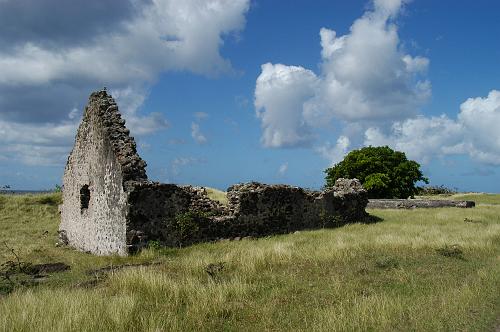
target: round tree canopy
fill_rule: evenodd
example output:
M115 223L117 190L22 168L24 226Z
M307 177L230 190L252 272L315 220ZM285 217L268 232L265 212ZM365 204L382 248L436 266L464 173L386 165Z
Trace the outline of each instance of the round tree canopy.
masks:
M424 177L417 162L407 159L403 152L395 151L387 146L379 147L374 147L371 146L351 151L344 159L344 160L325 170L326 176L326 187L332 187L338 178L358 178L368 192L369 198L405 198L412 197L417 191L415 184L418 181L423 181L428 184L428 179Z

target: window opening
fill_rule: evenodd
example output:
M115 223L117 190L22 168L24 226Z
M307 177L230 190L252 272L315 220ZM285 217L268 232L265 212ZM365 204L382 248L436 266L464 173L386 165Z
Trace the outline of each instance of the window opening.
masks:
M88 185L84 185L80 190L80 196L81 210L87 209L89 205L90 199L90 192L89 187Z

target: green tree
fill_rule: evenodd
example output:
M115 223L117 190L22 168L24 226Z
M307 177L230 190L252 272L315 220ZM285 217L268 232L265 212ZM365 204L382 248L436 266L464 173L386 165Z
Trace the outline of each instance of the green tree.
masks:
M340 178L358 178L368 192L369 198L407 198L417 193L416 182L421 181L428 183L428 179L424 177L417 162L408 160L403 152L395 151L387 146L379 147L374 147L371 146L351 151L344 159L344 160L325 170L326 176L326 186L330 187L334 186L336 180Z

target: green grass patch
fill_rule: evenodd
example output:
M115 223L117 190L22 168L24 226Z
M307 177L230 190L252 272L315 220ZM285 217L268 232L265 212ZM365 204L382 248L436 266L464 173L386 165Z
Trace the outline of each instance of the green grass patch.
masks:
M180 249L151 248L131 257L98 257L55 245L59 220L56 203L61 199L57 193L50 199L33 196L0 196L0 230L4 244L0 245L0 263L13 259L12 248L20 260L31 264L60 262L70 265L71 269L62 272L46 273L41 282L20 284L0 295L0 331L209 331L216 330L239 331L287 331L291 330L334 331L372 330L377 331L493 331L500 312L500 206L486 205L470 209L369 210L371 214L383 220L373 224L352 224L341 228L309 231L258 239L200 244ZM465 222L464 218L479 222Z

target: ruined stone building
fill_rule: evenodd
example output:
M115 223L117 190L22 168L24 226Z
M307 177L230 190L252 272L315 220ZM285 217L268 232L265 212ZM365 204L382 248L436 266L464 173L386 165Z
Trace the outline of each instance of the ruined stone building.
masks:
M63 203L60 208L61 220L59 235L62 241L77 249L100 255L118 254L123 255L139 250L151 241L156 241L166 246L188 245L196 242L248 236L253 237L291 232L297 230L330 227L361 220L366 216L365 208L368 201L365 191L357 180L340 179L334 188L319 192L283 185L266 185L253 182L231 186L227 192L228 204L224 205L208 198L203 188L160 183L148 181L145 168L146 164L137 153L135 139L130 136L113 98L103 90L91 94L76 136L74 147L68 158L63 179Z

